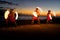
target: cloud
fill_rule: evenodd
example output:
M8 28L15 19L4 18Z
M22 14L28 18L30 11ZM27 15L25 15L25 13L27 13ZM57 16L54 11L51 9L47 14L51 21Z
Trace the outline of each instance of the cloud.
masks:
M11 2L6 1L2 1L0 0L0 4L4 4L15 5L19 5Z

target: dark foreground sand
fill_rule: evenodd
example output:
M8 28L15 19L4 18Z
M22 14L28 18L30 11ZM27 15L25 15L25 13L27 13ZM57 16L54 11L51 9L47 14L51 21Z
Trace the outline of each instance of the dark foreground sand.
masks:
M59 39L60 33L60 24L34 24L30 25L19 25L15 27L4 27L0 28L0 36L2 37L6 37L7 35L7 38L13 37L12 38L14 37L15 38L17 37L22 38L20 37L25 38L35 38L33 39L38 38L42 39L46 38L44 39L50 38L54 38L54 39L58 37Z

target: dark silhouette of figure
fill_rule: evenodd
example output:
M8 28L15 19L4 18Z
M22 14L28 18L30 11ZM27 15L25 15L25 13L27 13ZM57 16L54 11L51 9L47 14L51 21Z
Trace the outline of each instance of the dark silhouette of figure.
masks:
M35 11L33 13L32 24L35 23L33 22L37 20L40 25L40 19L39 18L41 11L39 8L40 7L36 7Z
M16 26L15 16L14 9L10 9L10 11L8 15L7 22L7 24Z
M51 10L48 10L47 17L47 23L51 22L52 20L52 15Z

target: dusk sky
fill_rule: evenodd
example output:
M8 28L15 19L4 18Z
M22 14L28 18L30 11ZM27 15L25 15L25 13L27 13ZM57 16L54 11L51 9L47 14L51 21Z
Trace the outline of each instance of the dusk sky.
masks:
M0 8L1 6L4 7L16 8L16 9L19 13L32 14L32 13L37 6L40 7L43 11L42 15L43 13L45 15L49 9L50 9L56 12L56 15L57 13L60 17L60 0L2 0L0 1L5 1L17 4L19 5L14 5L4 4L0 4Z

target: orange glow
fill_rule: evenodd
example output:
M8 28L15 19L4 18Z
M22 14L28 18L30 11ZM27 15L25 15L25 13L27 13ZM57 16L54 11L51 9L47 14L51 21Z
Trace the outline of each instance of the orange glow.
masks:
M37 16L36 12L33 12L33 14L36 18Z
M53 16L56 16L56 13L54 11L52 12Z
M32 14L34 10L35 9L29 9L31 10L27 9L18 10L20 9L17 10L19 11L15 10L19 13L22 14L30 15L34 15ZM47 11L46 11L42 10L44 11L39 15L46 16L47 16ZM56 12L52 15L56 16L60 16L60 12L53 11Z

